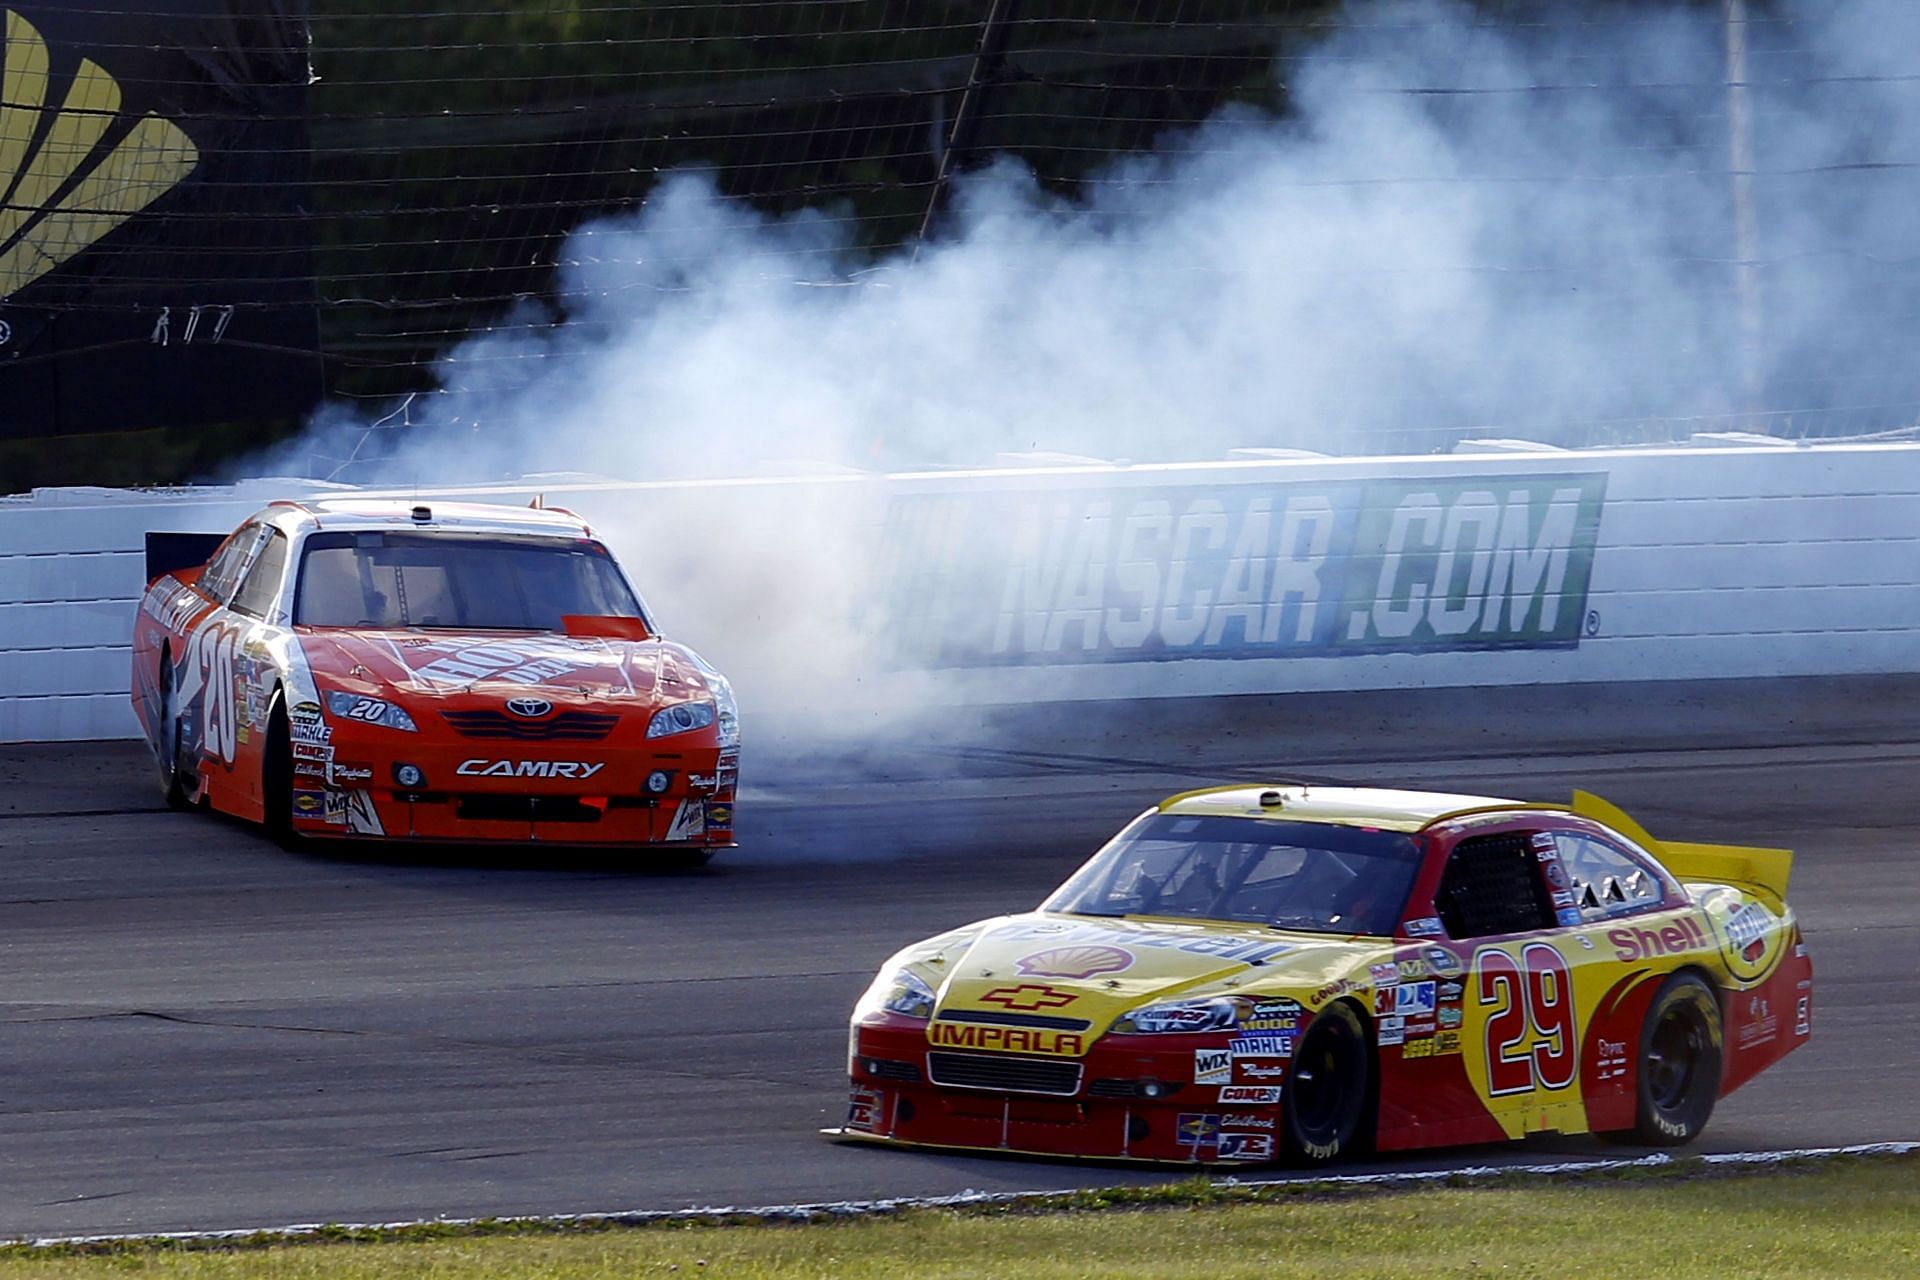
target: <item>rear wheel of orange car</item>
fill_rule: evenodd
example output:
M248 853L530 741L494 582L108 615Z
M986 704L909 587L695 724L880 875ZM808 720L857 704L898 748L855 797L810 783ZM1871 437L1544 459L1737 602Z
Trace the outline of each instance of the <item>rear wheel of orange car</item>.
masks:
M1293 1161L1314 1164L1329 1163L1354 1150L1363 1134L1369 1105L1371 1066L1366 1031L1358 1013L1349 1004L1338 1003L1321 1012L1303 1035L1282 1098L1282 1152Z
M1722 1072L1722 1026L1718 1002L1711 986L1695 973L1676 973L1657 992L1644 1020L1639 1045L1636 1124L1633 1137L1647 1145L1672 1146L1688 1143L1703 1130L1715 1106Z
M164 800L170 808L181 809L189 807L188 788L180 767L182 735L173 667L169 654L163 650L159 660L159 687L156 714L156 758L159 780Z

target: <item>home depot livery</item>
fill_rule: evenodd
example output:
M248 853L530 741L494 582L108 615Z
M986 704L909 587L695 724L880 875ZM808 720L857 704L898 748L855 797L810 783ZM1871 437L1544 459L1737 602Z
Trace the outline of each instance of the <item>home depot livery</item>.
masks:
M1791 855L1787 851L1659 842L1602 800L1578 792L1570 807L1385 790L1234 787L1179 795L1140 816L1037 912L976 923L907 948L889 961L854 1013L850 1045L851 1107L835 1137L1044 1154L1191 1162L1332 1159L1367 1144L1386 1151L1592 1130L1664 1145L1691 1140L1721 1097L1807 1040L1811 1031L1812 969L1785 894Z
M174 804L201 802L292 837L548 842L645 847L696 860L732 843L739 727L729 683L688 648L662 639L613 558L579 518L563 511L475 505L334 500L272 503L228 537L149 535L149 580L133 633L133 704L155 753L163 790Z

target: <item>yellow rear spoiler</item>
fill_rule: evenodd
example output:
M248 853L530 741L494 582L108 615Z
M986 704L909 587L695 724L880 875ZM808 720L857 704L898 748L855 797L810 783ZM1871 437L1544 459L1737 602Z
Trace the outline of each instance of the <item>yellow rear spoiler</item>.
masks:
M1781 849L1659 841L1620 809L1594 794L1575 790L1571 809L1576 813L1607 825L1652 852L1678 880L1734 884L1760 890L1780 905L1784 905L1792 861L1792 851Z

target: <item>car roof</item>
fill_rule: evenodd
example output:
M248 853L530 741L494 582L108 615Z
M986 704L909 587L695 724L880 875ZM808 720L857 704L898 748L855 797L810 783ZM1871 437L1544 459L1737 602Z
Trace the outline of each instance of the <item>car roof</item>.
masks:
M502 533L573 538L591 535L587 524L578 516L561 508L538 508L492 503L450 502L429 499L367 498L328 498L309 501L278 501L251 518L274 524L290 534L312 530L363 531L404 528L422 532ZM416 518L415 509L425 509L427 519Z
M1466 813L1508 809L1523 810L1538 807L1511 800L1475 795L1376 788L1330 787L1291 784L1216 787L1173 795L1159 804L1161 813L1321 823L1411 832L1423 829L1441 819ZM1260 797L1277 793L1281 803L1262 805Z

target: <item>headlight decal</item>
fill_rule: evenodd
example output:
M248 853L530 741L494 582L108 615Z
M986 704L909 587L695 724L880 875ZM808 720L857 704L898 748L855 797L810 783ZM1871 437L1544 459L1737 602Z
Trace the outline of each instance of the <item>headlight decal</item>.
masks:
M418 729L408 712L398 704L367 696L338 690L325 692L324 697L328 713L346 720L375 725L406 732L414 732Z
M716 717L716 707L712 701L677 703L660 709L653 714L648 726L646 735L649 739L702 729L714 724Z

